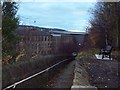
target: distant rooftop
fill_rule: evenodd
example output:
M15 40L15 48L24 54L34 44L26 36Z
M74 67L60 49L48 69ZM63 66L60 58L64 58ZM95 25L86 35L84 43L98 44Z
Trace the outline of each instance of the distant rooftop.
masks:
M55 31L51 30L53 31L48 31L55 34L86 34L86 32L77 32L65 31Z

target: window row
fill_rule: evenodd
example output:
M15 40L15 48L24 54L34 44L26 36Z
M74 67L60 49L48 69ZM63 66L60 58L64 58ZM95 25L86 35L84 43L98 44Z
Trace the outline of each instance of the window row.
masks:
M51 41L51 37L49 36L32 36L30 37L26 36L22 36L21 39L23 41Z

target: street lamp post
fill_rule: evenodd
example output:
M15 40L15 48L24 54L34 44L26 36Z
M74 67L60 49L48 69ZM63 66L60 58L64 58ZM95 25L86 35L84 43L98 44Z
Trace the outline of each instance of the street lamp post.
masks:
M108 45L108 42L107 37L108 39L107 34L107 29L106 32L106 36L105 34L106 41L106 45Z

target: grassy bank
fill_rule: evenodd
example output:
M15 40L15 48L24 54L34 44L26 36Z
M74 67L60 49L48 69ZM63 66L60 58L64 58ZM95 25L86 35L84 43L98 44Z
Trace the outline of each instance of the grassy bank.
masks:
M56 63L66 58L68 58L68 56L58 55L49 55L45 56L41 56L33 58L29 60L23 61L19 61L15 63L11 64L10 64L3 66L2 71L2 76L3 74L2 79L2 84L3 88L15 82L27 77L36 73Z

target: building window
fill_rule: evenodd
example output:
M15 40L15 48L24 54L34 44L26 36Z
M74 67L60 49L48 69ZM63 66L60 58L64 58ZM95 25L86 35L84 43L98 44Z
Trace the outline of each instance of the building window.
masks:
M41 41L41 36L39 36L39 41Z
M46 41L46 36L44 36L44 41Z

